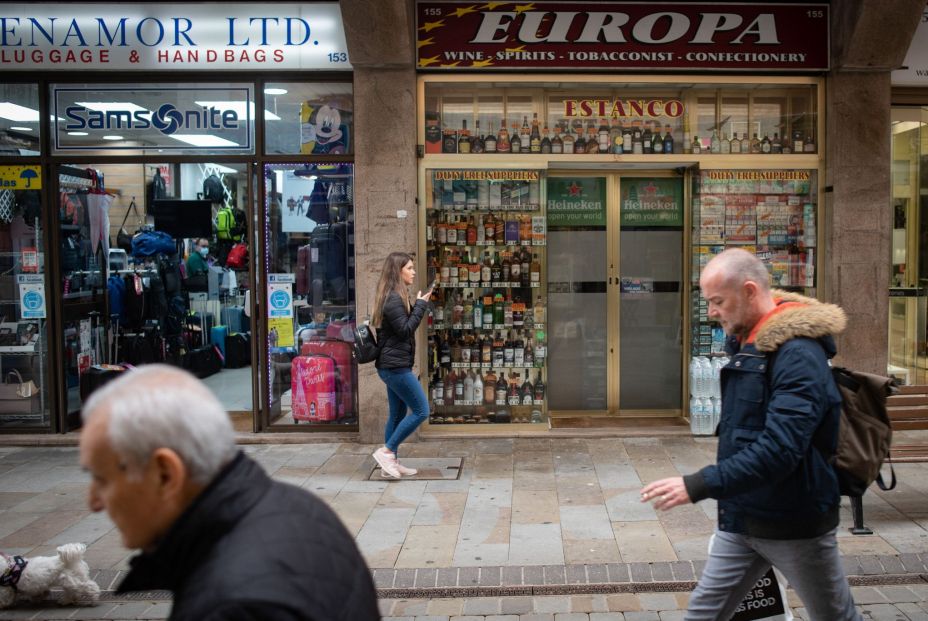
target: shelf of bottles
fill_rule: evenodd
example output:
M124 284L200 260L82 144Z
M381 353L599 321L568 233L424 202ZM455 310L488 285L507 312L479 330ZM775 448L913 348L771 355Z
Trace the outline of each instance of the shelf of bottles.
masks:
M702 171L694 181L693 256L690 359L689 372L691 428L695 435L712 435L717 425L720 412L719 370L728 362L725 353L725 335L721 327L708 318L708 303L699 290L699 275L711 258L728 248L738 247L754 253L769 268L771 287L815 296L815 262L817 241L817 170L720 170Z
M540 198L541 171L516 170L428 170L426 222L428 278L438 283L428 323L429 392L432 405L431 423L541 423L545 421L545 363L547 347L543 277L546 226Z

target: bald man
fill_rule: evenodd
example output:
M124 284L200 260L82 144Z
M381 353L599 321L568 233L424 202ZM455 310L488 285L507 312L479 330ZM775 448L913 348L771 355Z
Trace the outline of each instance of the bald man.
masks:
M129 371L93 394L84 407L80 452L81 465L90 473L89 504L92 511L106 511L120 532L125 546L142 551L131 560L131 570L118 591L171 590L175 596L170 620L223 621L375 620L380 618L371 575L352 538L335 515L322 501L304 490L271 479L256 462L237 450L229 417L215 396L192 375L167 365L150 365Z
M840 500L837 476L828 459L836 450L841 399L830 373L829 361L836 353L833 335L845 329L846 317L839 307L795 294L770 290L768 272L761 261L745 250L731 249L719 254L704 268L699 284L711 319L718 321L728 336L726 347L731 360L721 371L722 407L716 465L706 466L694 474L655 481L642 489L642 499L661 511L707 498L718 499L718 525L705 569L689 601L688 621L729 620L751 587L773 566L780 570L798 593L814 621L856 621L860 619L845 577L836 541Z

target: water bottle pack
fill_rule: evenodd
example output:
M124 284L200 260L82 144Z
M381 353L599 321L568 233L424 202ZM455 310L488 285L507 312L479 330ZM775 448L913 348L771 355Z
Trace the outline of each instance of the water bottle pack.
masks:
M721 396L720 371L729 361L729 357L717 357L710 359L704 356L696 356L691 359L689 367L690 407L691 431L694 435L713 435L721 417Z

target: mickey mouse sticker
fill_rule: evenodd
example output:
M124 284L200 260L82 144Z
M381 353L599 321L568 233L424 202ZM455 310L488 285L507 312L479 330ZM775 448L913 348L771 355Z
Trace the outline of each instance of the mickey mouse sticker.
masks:
M301 104L301 154L343 154L349 151L349 128L351 113L350 106L344 106L333 100L326 101L306 101Z

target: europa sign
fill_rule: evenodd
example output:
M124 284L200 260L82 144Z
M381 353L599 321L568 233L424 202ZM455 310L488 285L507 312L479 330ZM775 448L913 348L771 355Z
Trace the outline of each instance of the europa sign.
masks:
M735 4L664 2L658 3L630 2L577 3L555 2L421 2L417 3L417 66L421 69L550 69L657 70L702 69L740 71L824 71L828 69L829 6L825 4L775 4L749 3Z

